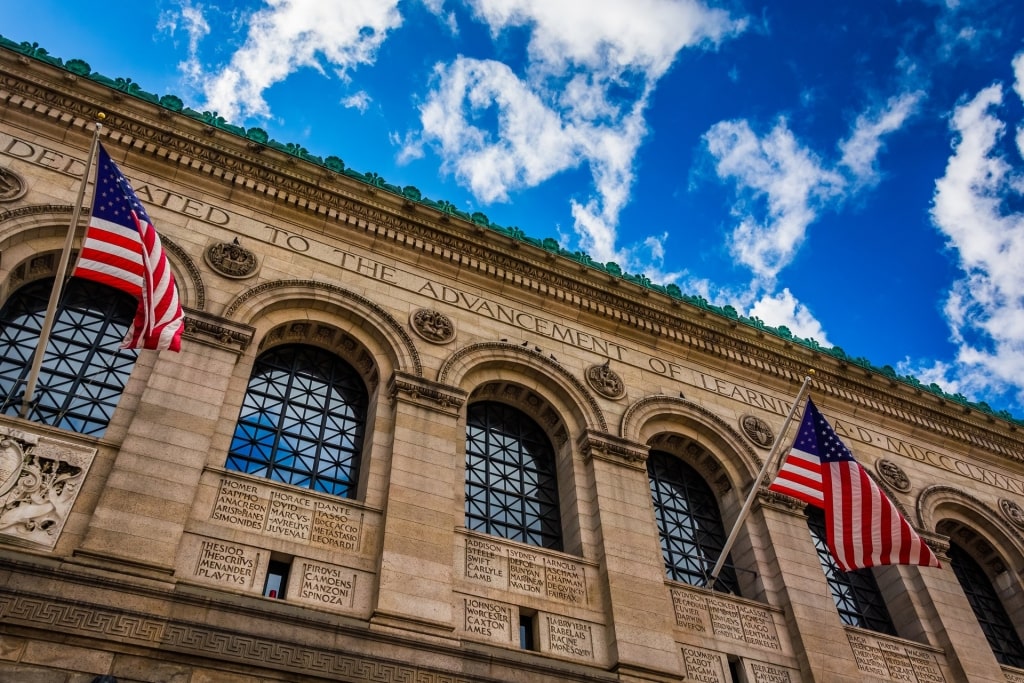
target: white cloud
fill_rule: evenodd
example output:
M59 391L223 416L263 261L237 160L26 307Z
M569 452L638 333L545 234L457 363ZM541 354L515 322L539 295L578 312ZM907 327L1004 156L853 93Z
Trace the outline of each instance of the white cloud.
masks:
M365 113L373 99L369 95L369 94L362 90L342 99L341 103L344 107L356 109L361 113Z
M703 138L714 161L718 178L735 183L737 196L731 212L737 220L729 239L729 249L737 261L753 270L758 285L772 289L779 272L792 261L804 240L810 227L824 211L835 207L852 195L878 182L877 159L884 146L884 137L900 129L916 111L924 97L921 91L900 94L858 116L848 137L838 143L840 158L830 163L797 139L784 118L780 118L768 134L759 137L747 120L722 121L712 126Z
M1014 211L1007 202L1022 197L1020 178L1024 168L1019 155L1011 161L1000 146L1008 127L998 116L1003 109L1004 88L998 82L980 91L976 96L956 107L950 123L956 140L943 177L937 180L931 216L936 227L946 236L948 246L957 253L963 277L952 286L944 308L950 327L952 341L959 346L954 374L964 392L989 397L1012 389L1018 402L1024 401L1024 267L1024 212ZM1019 77L1023 58L1020 54L1013 63Z
M615 0L594 0L590 2L551 2L547 0L468 0L476 17L487 25L495 38L512 28L528 30L528 63L518 70L500 62L462 57L436 67L432 89L421 108L421 137L409 139L400 157L413 158L426 144L437 150L445 166L483 202L505 201L514 190L532 187L562 171L585 165L591 171L595 191L591 196L570 199L579 246L598 261L617 261L626 269L648 270L637 254L651 252L648 240L624 249L617 246L617 225L620 212L628 202L633 181L633 161L647 131L644 115L650 93L683 48L712 45L744 29L745 23L693 0L640 0L627 5Z
M178 67L189 81L196 81L201 78L203 71L201 63L198 57L198 50L200 41L211 32L210 26L204 15L202 6L194 6L187 2L182 2L179 12L166 11L161 13L158 21L157 30L166 31L173 36L180 27L188 36L187 58L179 63Z
M790 263L805 236L808 226L817 219L819 209L829 200L840 196L846 182L842 175L826 168L816 154L798 142L784 119L780 119L770 133L759 138L746 120L719 122L704 135L709 150L715 160L718 177L735 181L739 198L732 211L740 219L729 240L730 250L737 260L750 268L756 276L770 286L780 270Z
M923 91L907 92L890 98L885 106L875 111L863 113L857 119L851 136L840 143L841 158L840 163L849 170L857 184L868 185L876 183L878 178L876 161L883 144L883 136L900 129L909 117L915 113L924 97Z
M760 319L768 325L775 327L786 326L795 336L815 340L825 347L832 347L821 324L813 315L806 305L800 303L787 287L780 292L773 295L765 294L751 306L749 315Z
M203 87L210 108L229 120L239 122L251 117L268 117L271 111L262 96L266 89L303 67L324 71L324 64L331 66L339 77L346 78L348 72L360 65L372 63L379 47L390 31L401 24L401 17L397 9L398 0L347 0L343 2L320 0L267 0L267 7L249 16L247 37L242 47L233 54L230 64L219 73L207 79Z

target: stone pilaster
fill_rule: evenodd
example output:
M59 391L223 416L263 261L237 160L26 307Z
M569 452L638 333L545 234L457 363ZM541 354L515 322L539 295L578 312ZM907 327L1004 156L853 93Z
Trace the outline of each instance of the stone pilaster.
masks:
M607 591L610 653L616 670L624 680L649 680L676 679L683 674L679 651L673 638L674 616L665 578L664 563L658 542L659 535L651 511L650 492L646 467L648 447L589 430L578 439L577 448L589 463L592 473L599 539L596 545L602 556L597 558Z
M455 445L465 440L459 412L466 398L465 392L404 373L396 373L390 380L387 391L394 408L394 437L385 508L383 543L380 559L378 601L370 622L376 627L410 631L445 637L453 635L452 593L455 515L454 509L456 473L460 466Z
M189 310L186 319L186 333L181 353L141 351L137 365L149 365L149 377L141 391L122 442L77 555L107 561L111 560L171 573L180 540L196 494L200 475L206 463L228 383L239 353L251 342L252 329ZM193 334L200 320L207 333Z

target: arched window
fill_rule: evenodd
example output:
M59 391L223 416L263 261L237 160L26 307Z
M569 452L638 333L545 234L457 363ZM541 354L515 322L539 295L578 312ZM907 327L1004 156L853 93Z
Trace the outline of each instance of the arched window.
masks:
M845 572L838 566L827 545L824 512L818 508L809 506L806 510L808 527L841 620L845 624L892 635L897 635L879 587L871 569L862 569Z
M725 532L716 497L708 484L693 468L671 454L655 450L650 452L647 462L650 488L667 575L670 579L698 586L704 585L725 544ZM738 594L738 584L734 567L727 561L713 589Z
M950 563L997 660L1003 665L1024 668L1024 646L993 586L983 568L963 548L951 542L949 553Z
M353 497L356 489L368 402L367 390L354 368L334 354L315 347L294 344L274 347L256 360L248 385L226 463L227 468L343 497Z
M550 441L537 424L524 413L510 406L495 402L483 401L470 405L467 412L465 504L466 525L469 529L555 550L562 550L562 533L554 454Z
M137 356L137 351L120 349L120 345L133 321L137 305L133 298L106 285L71 277L62 293L28 416L31 420L88 435L102 436L118 403ZM33 353L37 347L54 279L48 278L30 283L17 290L0 310L0 391L2 395L2 412L7 415L19 415Z

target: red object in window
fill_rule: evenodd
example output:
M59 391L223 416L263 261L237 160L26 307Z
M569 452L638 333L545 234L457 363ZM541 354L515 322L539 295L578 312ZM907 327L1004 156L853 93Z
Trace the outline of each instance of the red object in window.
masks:
M271 590L269 593L269 597L272 598L277 598L277 591L275 590Z

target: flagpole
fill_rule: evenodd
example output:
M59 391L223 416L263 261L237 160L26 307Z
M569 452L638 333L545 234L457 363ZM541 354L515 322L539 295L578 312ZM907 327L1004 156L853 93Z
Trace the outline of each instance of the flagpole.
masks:
M31 368L26 380L26 386L19 417L27 419L45 352L55 319L56 310L63 286L84 199L85 190L93 164L103 120L106 116L103 112L99 112L88 154L83 177L73 211L60 260L55 275L55 282L51 292L37 347L34 353Z
M741 528L749 514L754 500L760 488L764 478L774 460L790 424L815 372L814 369L810 369L801 386L784 423L771 448L736 520L716 563L705 584L707 588L713 587Z

